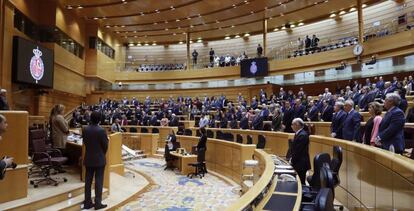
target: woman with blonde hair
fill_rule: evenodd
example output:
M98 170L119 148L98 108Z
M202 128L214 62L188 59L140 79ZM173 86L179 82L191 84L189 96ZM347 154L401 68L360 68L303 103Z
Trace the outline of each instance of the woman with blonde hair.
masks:
M50 119L51 121L51 134L54 148L64 149L67 136L69 133L69 129L68 124L64 118L64 113L65 107L60 104L56 104L52 110Z
M370 117L366 123L363 138L363 143L368 144L366 145L371 145L375 146L375 139L378 135L378 131L382 118L381 113L382 115L382 106L377 102L371 102L368 106Z

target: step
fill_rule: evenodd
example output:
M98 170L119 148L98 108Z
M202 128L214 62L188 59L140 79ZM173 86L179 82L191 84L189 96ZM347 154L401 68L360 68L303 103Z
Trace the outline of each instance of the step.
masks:
M39 210L40 211L56 211L58 210L63 211L80 210L84 200L84 194L82 194L77 196L76 196L52 205ZM108 196L108 190L106 189L104 189L102 195L103 200L107 198ZM94 190L92 190L92 197L94 200ZM93 209L94 208L90 209L93 210Z
M129 160L142 159L147 157L147 154L138 154L140 155L133 156L129 155L125 156L122 156L122 160L127 161Z
M32 198L29 197L22 199L12 201L1 204L0 210L36 210L53 205L62 201L67 200L69 196L73 198L83 194L84 190L84 184L80 183L75 185L67 190L58 192L52 195L51 192L43 194L40 196L35 196Z

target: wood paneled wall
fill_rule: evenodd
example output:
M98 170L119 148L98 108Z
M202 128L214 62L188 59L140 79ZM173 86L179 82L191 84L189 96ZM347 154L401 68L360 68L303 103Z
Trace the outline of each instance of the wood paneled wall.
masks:
M46 120L49 116L50 112L54 105L59 104L61 104L65 106L65 113L77 107L83 102L85 98L84 97L57 91L51 91L51 92L41 95L37 96L38 100L38 112L35 114L37 115L46 117Z

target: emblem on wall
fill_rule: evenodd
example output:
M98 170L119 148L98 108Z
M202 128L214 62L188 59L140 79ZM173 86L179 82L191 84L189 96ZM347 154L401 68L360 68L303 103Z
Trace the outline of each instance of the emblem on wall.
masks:
M41 57L42 55L42 51L40 51L38 47L35 49L33 49L34 56L31 58L30 65L30 72L32 77L36 82L36 83L43 78L44 72L44 65L43 61Z
M255 61L252 61L250 68L250 72L254 75L257 71L257 66Z

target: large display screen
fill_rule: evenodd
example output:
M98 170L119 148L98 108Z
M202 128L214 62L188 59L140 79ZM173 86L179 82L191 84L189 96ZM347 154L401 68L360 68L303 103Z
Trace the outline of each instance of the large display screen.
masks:
M241 63L240 68L241 66L241 74L240 72L241 77L260 77L267 76L268 74L268 61L267 57L263 57L259 58L255 58L242 60Z
M42 47L33 42L17 36L13 37L13 82L29 84L35 85L37 87L49 88L53 88L54 61L54 55L52 50Z

